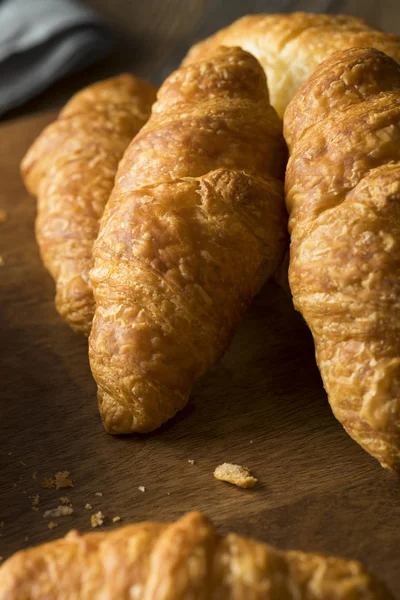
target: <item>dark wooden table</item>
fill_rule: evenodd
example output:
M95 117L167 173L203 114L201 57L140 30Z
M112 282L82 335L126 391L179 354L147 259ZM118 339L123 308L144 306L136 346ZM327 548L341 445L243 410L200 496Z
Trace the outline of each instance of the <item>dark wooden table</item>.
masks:
M0 556L6 557L17 550L64 535L72 526L89 532L91 513L101 510L106 517L105 527L113 528L112 517L119 515L124 523L147 519L171 521L187 510L201 509L213 518L221 532L232 530L264 540L283 548L300 548L361 559L390 584L400 598L400 485L344 433L331 414L315 364L311 336L283 290L272 284L265 287L252 306L224 359L198 383L187 408L156 434L114 439L104 433L97 411L94 386L88 365L86 340L75 336L60 319L53 305L54 286L41 263L34 237L35 202L23 189L17 166L28 145L53 115L48 113L19 120L2 126L0 152L0 209L7 211L7 221L0 224L0 255L4 263L0 270L0 330L1 348L0 371ZM143 74L149 69L159 78L163 72L164 54L187 45L193 30L188 18L176 17L177 2L166 2L153 29L160 34L152 40L153 54L142 56L138 52L130 64ZM248 466L259 479L259 485L251 491L241 490L213 479L213 468L225 460ZM58 505L60 496L68 496L74 509L72 516L55 519L59 527L50 531L43 512ZM70 471L74 487L66 490L42 489L42 480L59 471ZM192 2L193 23L202 5L211 6L206 2ZM40 495L39 511L32 510L33 495ZM119 10L128 3L115 2L115 22ZM135 15L138 24L146 12L143 7ZM108 2L92 2L107 9ZM183 12L191 3L180 3ZM174 27L166 22L178 19ZM187 31L180 30L186 20ZM149 8L157 4L148 0ZM93 510L84 509L88 502Z

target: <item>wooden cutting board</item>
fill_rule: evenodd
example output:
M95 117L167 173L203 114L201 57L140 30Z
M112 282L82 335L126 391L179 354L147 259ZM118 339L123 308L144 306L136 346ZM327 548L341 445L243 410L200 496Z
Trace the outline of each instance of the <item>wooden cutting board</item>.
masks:
M97 410L94 384L89 370L86 340L75 335L62 321L53 305L54 287L40 260L34 237L35 201L25 192L19 176L19 162L29 144L53 116L48 113L0 127L0 208L5 210L9 219L0 225L0 254L5 262L0 269L0 395L0 522L0 555L6 557L17 550L64 535L71 527L89 532L91 514L100 510L106 515L105 528L113 528L112 517L119 515L124 523L147 519L171 521L189 510L204 510L215 522L221 532L236 531L282 547L324 552L360 559L384 579L400 597L400 483L383 469L348 437L332 415L314 361L312 340L307 329L292 307L290 299L275 285L267 285L255 300L224 359L196 385L189 405L173 420L153 435L115 438L104 433ZM213 468L225 460L250 467L260 484L252 490L242 490L213 479ZM68 496L75 512L70 516L57 519L58 527L51 531L43 512L58 505L60 496ZM74 487L66 490L42 489L42 480L60 471L69 471ZM40 494L39 511L32 510L32 495Z

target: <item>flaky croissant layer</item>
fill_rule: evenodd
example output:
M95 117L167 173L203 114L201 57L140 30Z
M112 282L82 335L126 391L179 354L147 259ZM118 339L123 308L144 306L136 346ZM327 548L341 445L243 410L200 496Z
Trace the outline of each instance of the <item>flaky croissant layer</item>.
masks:
M285 114L285 134L291 153L286 176L286 193L291 239L289 279L295 305L305 318L314 336L317 360L334 414L353 438L385 467L400 472L400 106L400 65L384 54L374 49L354 49L336 54L322 65L294 97Z
M361 19L346 15L330 15L297 12L286 14L262 14L245 16L203 41L193 46L185 59L184 64L207 58L219 45L232 46L239 46L251 53L259 60L267 75L272 105L281 116L296 91L315 70L318 65L337 51L355 47L374 47L383 51L400 62L400 36L380 31L368 25Z
M0 568L0 600L250 600L393 600L389 591L358 562L297 551L281 552L268 545L232 534L223 537L217 536L211 523L202 513L189 513L171 525L147 522L121 528L111 532L82 535L75 531L70 532L66 537L16 554Z
M155 88L129 74L124 74L90 86L78 93L68 102L56 121L46 128L30 148L22 162L21 169L27 189L38 198L38 215L36 223L36 235L43 261L56 283L56 306L61 315L75 331L88 335L94 314L94 301L89 279L89 271L92 265L92 250L99 228L99 221L111 192L118 163L130 141L147 120L156 94Z
M286 162L286 149L279 119L270 105L265 76L256 59L238 48L222 48L211 58L178 70L168 78L160 89L150 120L128 147L119 167L114 188L106 209L94 251L94 266L90 275L97 306L89 344L91 370L98 385L98 400L105 428L112 434L154 430L185 405L195 380L217 361L227 348L243 313L262 284L277 269L286 245L286 214L281 180Z

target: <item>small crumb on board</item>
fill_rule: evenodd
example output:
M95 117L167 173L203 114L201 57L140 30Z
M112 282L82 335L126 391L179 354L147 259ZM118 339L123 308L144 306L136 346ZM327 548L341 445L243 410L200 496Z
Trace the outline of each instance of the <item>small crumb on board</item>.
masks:
M53 529L57 527L57 523L53 521L52 521L48 523L48 527L49 529Z
M119 522L121 521L121 517L119 516L115 516L114 518L113 516L112 522L115 523Z
M56 518L57 517L68 516L72 514L74 509L70 506L61 505L56 508L47 510L44 513L44 518L52 517Z
M74 487L72 480L69 477L70 472L66 471L60 471L55 474L54 478L44 478L42 483L42 487L46 489L60 489L65 488Z
M86 502L85 509L88 510L92 510L92 508L93 508L91 504L87 503Z
M244 488L250 488L254 487L257 482L257 479L253 477L248 469L236 464L224 463L218 466L217 466L214 472L214 477L219 480L231 483L239 487Z
M65 488L74 487L72 481L69 477L69 472L67 471L60 471L55 474L55 487L58 491L58 489Z
M101 511L98 511L98 512L92 515L91 516L91 524L92 528L95 528L100 526L103 525L105 516L104 515Z
M138 489L140 492L144 493L146 490L147 489L143 486L139 486Z

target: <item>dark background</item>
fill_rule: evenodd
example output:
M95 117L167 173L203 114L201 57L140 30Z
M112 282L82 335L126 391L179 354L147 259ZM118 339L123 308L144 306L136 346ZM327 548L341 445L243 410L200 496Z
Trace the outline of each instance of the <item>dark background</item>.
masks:
M48 108L60 107L78 89L97 80L126 70L145 78L159 85L171 71L176 68L189 48L194 42L207 36L245 14L270 11L271 3L266 0L83 0L92 8L102 15L113 31L115 41L113 52L108 58L78 74L71 75L53 84L48 90L29 102L7 114L2 120L13 118ZM328 5L334 5L332 12L341 12L365 18L369 23L388 31L400 34L400 0L338 0L334 3L327 0L281 0L279 10L286 12L293 10L303 10L315 12L325 12Z

